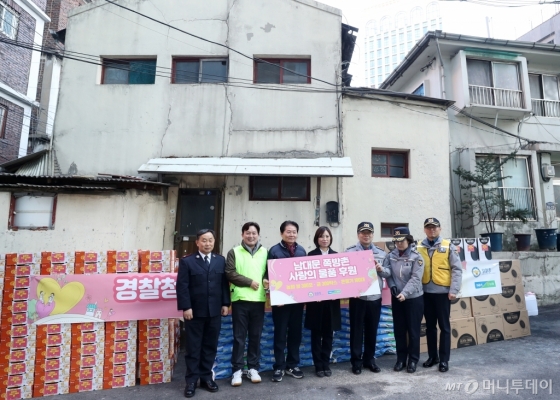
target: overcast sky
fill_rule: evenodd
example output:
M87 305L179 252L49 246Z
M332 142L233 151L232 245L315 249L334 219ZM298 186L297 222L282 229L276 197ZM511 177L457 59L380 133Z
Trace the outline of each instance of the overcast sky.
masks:
M515 39L560 11L560 5L541 5L511 8L512 7L496 7L473 4L466 1L440 1L440 7L445 15L453 21L444 22L444 30L452 31L445 26L453 26L453 33L458 33L486 37L488 32L485 16L489 16L491 37L503 39ZM367 21L371 19L378 19L386 13L376 11L376 3L387 3L387 0L317 0L323 3L341 9L343 14L342 21L359 29L357 44L352 60L350 72L354 76L352 86L364 86L364 74L363 51L365 27ZM425 4L428 0L400 0L403 5L403 11L409 11L417 1Z

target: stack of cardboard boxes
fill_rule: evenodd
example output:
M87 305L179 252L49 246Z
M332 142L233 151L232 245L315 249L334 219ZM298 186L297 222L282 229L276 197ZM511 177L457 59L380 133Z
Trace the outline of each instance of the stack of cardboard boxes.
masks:
M103 378L103 389L135 386L136 382L137 340L137 321L118 321L116 322L106 322L105 327L104 371Z
M27 313L29 309L28 301L30 276L40 273L40 254L7 254L0 268L0 274L3 278L0 287L2 292L0 324L0 398L11 399L31 398L35 365L34 361L36 344L35 333L36 328L27 324Z

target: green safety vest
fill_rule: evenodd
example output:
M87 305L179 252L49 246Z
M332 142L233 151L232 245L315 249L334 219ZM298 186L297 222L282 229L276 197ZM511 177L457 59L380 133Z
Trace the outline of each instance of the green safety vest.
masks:
M241 287L231 284L231 300L232 302L240 300L259 302L266 302L265 291L262 282L267 266L267 259L268 253L266 248L261 247L253 256L241 245L234 248L236 267L238 273L260 284L259 289L255 291L250 287Z

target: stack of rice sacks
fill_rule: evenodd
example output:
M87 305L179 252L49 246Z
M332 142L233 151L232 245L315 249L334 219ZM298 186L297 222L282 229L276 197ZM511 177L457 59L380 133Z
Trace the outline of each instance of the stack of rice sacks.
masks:
M223 379L232 377L231 356L233 345L233 332L231 314L229 316L222 318L222 325L219 339L217 356L214 365L215 379ZM376 358L385 354L396 354L394 337L392 312L390 306L382 306L380 320L377 333ZM348 307L341 307L341 330L334 333L333 350L331 357L331 363L346 362L350 361L350 326L349 311ZM269 371L273 369L274 359L273 341L274 337L274 328L271 312L266 312L261 340L261 350L260 371ZM300 348L300 366L313 366L313 361L311 352L310 331L303 328L302 341ZM246 347L244 357L246 361Z

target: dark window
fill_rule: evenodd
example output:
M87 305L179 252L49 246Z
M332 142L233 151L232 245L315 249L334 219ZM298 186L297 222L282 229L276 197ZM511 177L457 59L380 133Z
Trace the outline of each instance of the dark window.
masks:
M543 75L529 74L529 79L533 113L538 116L549 117L560 117L560 84L558 77L554 75Z
M103 84L155 84L156 64L156 60L127 60L103 59Z
M393 237L394 231L395 228L400 227L407 227L410 225L407 223L381 223L381 237Z
M254 79L254 83L292 84L302 84L311 83L311 77L310 60L303 60L299 59L295 60L281 59L266 59L265 62L255 61Z
M0 138L4 138L5 136L6 125L7 117L7 113L8 111L6 107L0 105Z
M269 176L250 177L250 200L275 200L298 201L305 201L309 200L310 184L310 178L306 177L291 177Z
M199 83L222 83L227 82L228 74L228 66L227 59L183 59L177 58L173 60L173 74L172 83L180 84Z
M385 177L408 178L408 152L395 152L372 150L372 177Z

